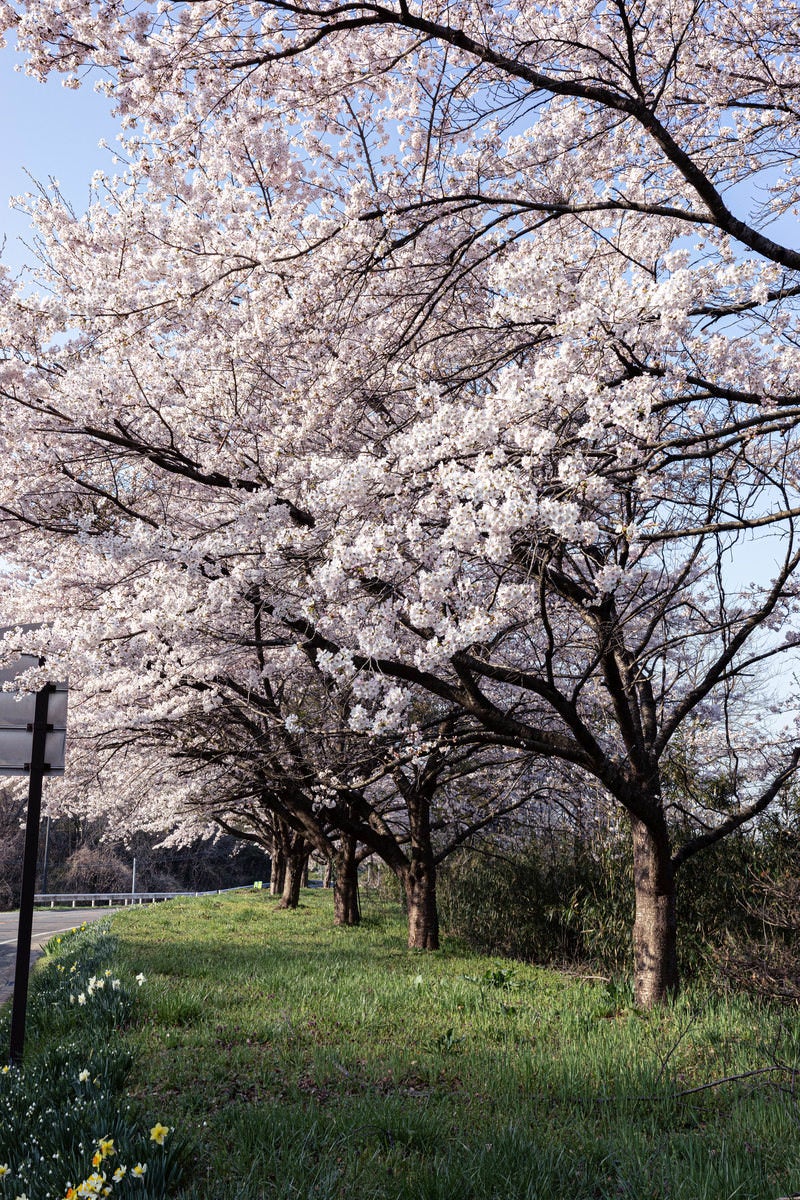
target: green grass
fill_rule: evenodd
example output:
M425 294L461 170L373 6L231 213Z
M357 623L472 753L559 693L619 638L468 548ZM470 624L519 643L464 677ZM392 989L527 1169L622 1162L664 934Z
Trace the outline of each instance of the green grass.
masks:
M645 1015L632 1009L628 988L572 979L535 967L465 953L450 943L437 955L408 952L400 915L369 906L361 929L334 929L328 896L311 891L298 912L282 912L265 892L186 901L123 913L115 921L121 968L147 975L128 1040L135 1064L129 1090L194 1143L190 1180L175 1200L581 1200L731 1200L770 1200L800 1188L800 1110L790 1071L775 1071L681 1096L682 1092L716 1080L779 1064L800 1068L800 1030L794 1012L781 1014L745 999L689 990L670 1010Z

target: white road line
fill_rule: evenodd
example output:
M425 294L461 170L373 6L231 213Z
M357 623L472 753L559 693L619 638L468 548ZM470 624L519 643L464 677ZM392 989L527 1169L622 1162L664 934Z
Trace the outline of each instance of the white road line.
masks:
M33 940L40 937L49 937L63 931L59 929L56 929L52 931L44 931L34 930L32 936ZM18 941L17 937L13 937L13 938L1 941L0 942L0 946L14 944Z
M32 931L32 939L48 939L59 934L67 933L80 926L78 924L66 926L59 926L51 930L38 928L34 922L34 927ZM18 939L16 936L11 938L0 941L0 946L15 945ZM104 910L104 915L116 912L116 909Z
M55 936L60 933L66 933L71 931L75 926L66 927L60 926L52 930L34 928L32 932L32 939ZM0 941L0 946L14 944L18 940L16 936L9 939Z

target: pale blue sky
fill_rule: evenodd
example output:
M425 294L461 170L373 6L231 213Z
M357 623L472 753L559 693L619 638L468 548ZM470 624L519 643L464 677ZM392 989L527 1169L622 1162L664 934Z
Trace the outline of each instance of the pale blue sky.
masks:
M3 261L15 269L30 260L30 254L20 242L29 232L27 218L9 208L9 197L33 189L25 169L36 179L46 184L52 176L58 180L65 195L79 212L86 207L91 174L99 168L111 168L110 151L99 149L98 142L103 138L113 147L118 127L111 118L109 99L94 92L90 83L77 90L64 89L59 76L44 85L13 69L20 59L8 49L0 52L0 120L2 131L0 142L0 238L7 238Z

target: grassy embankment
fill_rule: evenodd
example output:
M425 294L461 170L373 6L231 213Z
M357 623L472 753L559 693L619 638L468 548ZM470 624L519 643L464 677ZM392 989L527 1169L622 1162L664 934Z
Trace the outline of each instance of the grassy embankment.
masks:
M502 1200L621 1197L637 1200L770 1200L800 1188L800 1093L793 1095L791 1074L780 1070L682 1095L720 1078L781 1064L800 1066L800 1032L795 1014L773 1012L740 998L721 999L691 989L670 1011L642 1015L630 1009L625 991L597 982L575 981L535 967L469 955L450 945L434 956L408 952L399 916L370 908L360 930L334 930L327 897L311 892L298 912L281 912L265 893L183 902L125 913L115 923L122 968L148 976L128 1039L136 1064L127 1086L193 1142L194 1168L179 1200L379 1200Z

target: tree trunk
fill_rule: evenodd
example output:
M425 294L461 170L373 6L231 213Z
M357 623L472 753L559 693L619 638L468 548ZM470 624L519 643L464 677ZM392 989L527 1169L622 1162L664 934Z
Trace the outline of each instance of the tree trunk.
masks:
M330 889L332 885L333 870L332 866L332 862L329 857L325 862L323 878L323 883L322 885L324 889Z
M295 909L299 906L300 892L302 884L305 865L307 861L307 854L290 854L286 858L285 878L281 901L279 907L283 909Z
M676 894L668 834L663 816L659 813L659 827L652 831L636 818L631 817L635 892L635 919L633 932L635 1001L638 1006L648 1009L663 1003L678 992L678 979L676 944Z
M286 869L286 861L285 856L280 846L274 845L271 857L270 888L270 894L274 896L278 896L282 895L285 883Z
M408 918L408 947L414 949L439 950L439 930L436 894L436 870L431 839L430 812L430 801L437 777L415 769L413 783L398 772L396 780L403 795L409 817L410 835L410 861L407 869L402 872Z
M439 929L436 896L436 868L432 860L413 859L403 879L408 915L408 947L414 949L439 950Z
M334 925L355 926L360 923L360 910L358 884L358 870L356 856L356 838L343 836L335 859L334 878Z

